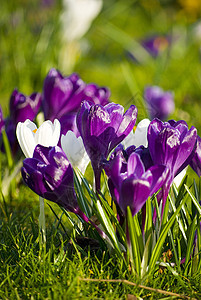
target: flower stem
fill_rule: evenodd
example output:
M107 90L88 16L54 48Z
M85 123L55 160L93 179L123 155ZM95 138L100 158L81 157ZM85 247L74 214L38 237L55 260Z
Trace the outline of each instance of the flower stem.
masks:
M42 245L44 246L46 242L46 237L45 220L44 203L44 198L43 198L39 196L40 213L39 216L39 239L41 247Z

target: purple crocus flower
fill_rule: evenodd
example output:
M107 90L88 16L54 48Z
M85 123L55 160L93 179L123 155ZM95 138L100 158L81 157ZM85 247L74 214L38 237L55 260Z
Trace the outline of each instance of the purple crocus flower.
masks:
M29 119L33 121L37 114L40 108L42 99L40 93L33 93L29 96L27 96L17 91L19 90L15 89L12 94L10 98L10 116L16 126L18 122L23 122L27 119Z
M107 159L108 154L127 136L133 128L135 124L137 115L137 109L133 104L124 114L124 109L121 105L113 103L108 104L104 106L98 104L94 105L90 105L87 101L84 101L77 115L77 126L84 143L85 148L88 155L91 160L92 165L95 175L96 186L97 192L100 188L100 179L102 168L102 164L105 159Z
M146 49L148 53L150 53L151 56L155 58L163 51L169 47L172 41L172 40L171 36L166 36L154 35L149 37L148 37L141 41L142 46Z
M61 148L57 146L53 147L46 147L39 145L37 145L34 151L33 158L26 158L23 162L23 166L21 170L22 176L25 182L29 187L33 191L40 196L46 199L56 203L61 206L68 211L72 212L80 216L84 221L93 225L102 237L108 239L104 232L85 215L81 210L78 203L74 187L74 182L73 169L67 158L65 154Z
M61 133L65 135L67 131L65 126L66 122L67 122L74 121L71 114L77 112L80 107L82 101L85 100L92 102L94 104L99 104L103 105L107 104L110 96L110 93L108 89L104 87L99 87L94 84L86 84L78 75L74 73L67 77L64 77L59 71L55 69L51 69L45 79L43 89L42 103L45 119L48 119L52 121L56 118L60 121L61 125ZM69 118L69 121L65 120ZM74 126L73 122L72 128Z
M169 190L171 184L175 176L179 174L191 161L195 151L197 142L197 132L196 128L192 126L189 131L186 122L181 120L177 122L173 120L163 123L161 120L155 119L150 123L148 130L148 145L150 153L152 159L154 164L161 164L166 166L170 169L170 174L163 187L163 202L162 213L164 208L165 203Z
M17 141L15 132L16 130L16 126L18 122L23 122L27 119L30 119L30 121L33 121L37 114L40 108L42 99L40 93L33 93L29 96L27 96L17 91L19 90L15 89L14 90L11 95L10 100L10 116L4 120L3 119L2 110L1 113L1 123L5 129L11 148L13 154L15 154L17 150L18 146L18 142ZM2 146L1 149L4 153L4 146ZM0 139L2 138L1 136Z
M157 118L162 120L163 121L167 119L169 115L170 114L174 111L175 107L173 96L174 95L170 92L164 92L160 87L156 86L148 86L147 88L146 86L144 93L144 97L151 120L152 119Z
M117 155L113 160L109 162L109 169L107 165L106 172L110 181L110 190L115 197L116 198L116 202L125 216L126 216L127 212L127 206L129 206L133 216L142 208L146 201L149 196L151 196L161 188L165 181L169 171L167 167L162 165L157 165L153 166L146 170L142 161L137 153L133 153L129 156L127 164L124 160L121 155Z
M39 145L37 145L34 151L33 158L26 158L23 162L22 172L22 176L25 182L34 192L42 197L51 201L55 202L63 207L67 210L75 212L79 209L74 188L73 175L73 169L71 165L67 159L65 154L61 148L57 146L55 147L46 147Z

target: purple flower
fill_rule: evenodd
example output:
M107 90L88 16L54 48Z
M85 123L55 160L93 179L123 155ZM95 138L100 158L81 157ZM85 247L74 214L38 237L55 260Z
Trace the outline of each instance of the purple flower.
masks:
M91 160L92 165L95 175L96 185L96 189L99 190L100 186L100 177L102 169L102 164L112 150L128 135L133 128L135 124L137 115L137 109L133 104L124 114L124 109L121 105L113 103L108 104L104 106L98 104L94 105L90 105L87 101L84 101L77 115L77 126L84 143L85 148L88 155Z
M199 177L201 176L201 139L198 135L197 138L197 144L195 152L193 157L190 163L191 168L196 172Z
M99 87L94 84L86 84L77 74L73 73L68 77L64 77L60 72L55 69L51 69L48 74L44 81L42 100L42 104L44 112L45 119L48 119L52 121L56 118L60 121L61 125L61 130L62 134L66 134L67 130L65 128L66 122L70 123L71 120L73 124L71 127L75 126L74 125L74 121L71 114L77 112L80 107L82 101L85 100L92 102L94 104L99 104L103 105L107 104L110 96L110 93L108 89L104 87Z
M0 133L1 133L5 126L5 121L3 117L3 114L1 104L0 106Z
M37 144L32 158L26 158L23 162L23 166L21 170L22 176L25 182L29 187L32 190L37 194L46 199L56 203L61 206L65 209L78 215L86 222L91 223L96 229L103 238L107 238L104 232L85 215L81 210L78 203L74 187L74 182L73 169L67 158L65 154L61 148L57 146L53 147L45 147Z
M128 159L126 164L121 155L117 155L109 164L110 165L106 172L109 177L110 181L110 188L111 194L115 196L116 202L125 216L127 213L127 206L129 206L133 216L142 208L146 201L148 197L152 195L159 190L165 181L169 170L165 166L161 165L157 165L153 166L146 171L143 163L141 160L139 155L133 152Z
M18 147L18 143L16 137L15 130L15 126L13 120L9 117L5 119L3 118L3 114L1 106L0 107L0 148L3 153L5 152L5 148L3 143L2 132L4 129L5 131L7 136L11 147L12 152L14 155L17 151Z
M46 147L39 145L37 145L34 151L33 158L26 158L23 162L22 172L22 176L26 184L37 194L44 198L54 202L60 205L66 209L75 213L78 209L78 205L74 188L73 173L73 169L71 165L67 159L65 154L61 148L57 146L55 147Z
M188 127L185 121L177 121L171 120L167 122L163 122L155 118L150 124L148 130L148 145L150 153L152 159L154 164L164 165L168 167L170 171L169 177L163 187L163 209L169 190L170 186L175 176L179 174L191 161L194 154L197 142L197 130L192 126L188 131Z
M164 92L160 87L156 86L149 86L145 89L144 93L144 97L147 107L149 114L151 119L157 118L162 120L166 120L169 115L170 114L174 111L175 107L173 96L174 95L170 92Z
M40 93L34 93L29 96L27 96L17 91L19 90L15 89L12 94L10 98L10 115L15 125L19 122L24 122L26 119L30 119L30 121L33 121L37 114L40 108L42 99Z
M163 51L169 47L172 41L172 38L169 36L165 36L153 35L141 41L142 46L149 52L151 56L155 58Z
M39 93L34 93L29 96L26 96L18 91L16 88L12 93L11 97L10 98L10 116L4 120L3 118L2 111L0 113L1 125L1 131L3 127L4 128L6 132L10 145L13 155L17 152L18 147L18 143L16 137L15 130L16 132L16 126L18 122L23 122L27 119L33 120L36 116L40 108L41 102L41 94ZM5 152L4 146L1 146L1 151ZM2 139L2 136L0 136L0 139Z
M80 134L77 127L76 120L77 113L73 112L70 112L60 118L61 130L61 137L63 133L63 135L67 135L65 134L69 131L73 131L77 138L78 136L79 138Z

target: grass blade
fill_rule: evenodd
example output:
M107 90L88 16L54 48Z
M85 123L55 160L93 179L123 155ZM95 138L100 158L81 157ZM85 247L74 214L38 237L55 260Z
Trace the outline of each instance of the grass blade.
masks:
M169 231L180 211L186 200L186 198L184 198L181 202L179 206L172 216L163 229L157 241L152 253L151 259L150 259L148 272L150 273L154 271L156 263L159 258L167 235Z

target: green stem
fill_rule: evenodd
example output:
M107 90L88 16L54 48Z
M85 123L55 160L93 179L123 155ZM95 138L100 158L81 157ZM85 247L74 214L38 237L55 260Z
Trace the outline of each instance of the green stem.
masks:
M2 133L3 141L6 155L8 164L9 171L11 172L11 171L13 167L14 162L13 161L12 154L9 141L5 130L3 130Z
M45 220L44 203L44 198L43 198L39 196L40 213L39 216L39 233L40 245L45 245L46 241L46 237Z

